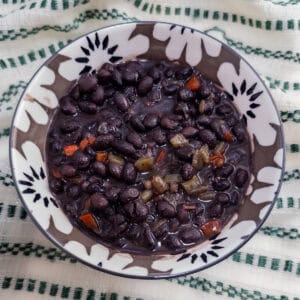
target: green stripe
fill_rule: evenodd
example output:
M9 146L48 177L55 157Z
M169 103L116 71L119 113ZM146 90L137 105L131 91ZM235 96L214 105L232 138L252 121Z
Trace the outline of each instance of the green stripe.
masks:
M46 25L39 27L35 27L31 29L23 28L16 30L0 30L0 41L9 40L15 40L19 38L26 38L31 35L35 35L42 31L46 31L53 30L59 32L69 32L78 29L80 25L84 23L89 20L107 20L111 19L115 20L132 21L138 20L134 17L130 17L124 12L120 12L116 9L107 10L105 9L102 10L94 9L92 10L87 10L81 13L69 23L63 26L57 25Z
M300 110L296 110L292 111L280 111L281 119L283 123L287 122L288 121L292 121L296 123L300 123Z
M26 83L23 81L19 81L15 84L13 84L9 85L8 89L2 93L1 97L0 98L0 111L1 113L1 108L4 103L7 103L13 99L14 99L15 96L26 87ZM8 109L7 107L6 109Z
M295 169L291 171L286 171L284 172L283 181L298 180L300 179L300 171L299 169Z
M300 151L300 144L286 144L286 150L291 153L299 153Z
M300 90L300 82L293 82L280 80L272 78L268 76L263 76L267 83L269 87L273 89L277 89L278 88L284 92L289 90L298 91Z
M286 6L291 5L295 5L300 4L300 0L287 0L283 1L279 0L265 0L263 1L269 2L275 5Z
M246 26L254 27L259 29L270 30L283 31L283 26L291 30L300 29L300 28L290 25L299 20L272 20L253 19L249 17L228 12L225 12L217 10L210 10L203 8L183 7L179 8L166 5L156 4L152 3L156 6L154 10L158 15L162 13L168 16L186 16L185 11L190 11L190 15L194 19L208 19L216 21L223 21L233 23L237 23L242 24ZM144 0L129 0L131 3L143 12L152 13L153 9L150 12L151 5L148 4L152 1ZM282 24L282 26L276 26L278 22Z
M13 183L12 175L5 173L0 170L0 182L5 186L14 186L14 181Z
M279 209L284 209L289 208L296 209L300 209L300 198L296 198L292 197L283 198L279 197L278 199L277 197L276 208Z
M270 269L273 271L279 271L291 273L295 274L299 276L300 274L300 263L287 259L272 258L264 255L259 255L248 253L238 251L234 253L231 257L232 261L245 264L254 266L266 269Z
M236 41L231 38L227 36L226 32L218 27L213 27L215 28L208 29L203 32L207 33L214 32L218 32L222 33L223 38L229 46L233 47L239 51L243 52L248 55L253 55L262 56L265 58L269 59L269 58L281 60L290 61L298 63L300 63L300 53L298 52L294 53L294 52L290 50L286 51L276 50L277 51L262 48L260 47L253 47L249 45L245 45L244 43L240 41Z
M261 232L266 235L281 238L288 238L292 240L299 239L300 239L300 233L298 229L296 228L289 228L289 229L282 227L277 227L265 226L260 229L260 233Z
M43 48L35 51L33 50L27 53L14 58L12 58L0 59L0 69L15 68L19 67L20 66L26 65L31 62L35 61L38 59L44 59L44 57L50 57L52 55L57 51L62 48L68 43L72 40L70 40L62 42L63 41L59 41L56 45L52 44L47 47L48 48ZM46 52L46 56L45 55Z
M258 290L249 290L244 288L231 285L225 283L220 281L211 281L204 278L199 277L195 276L186 276L182 277L169 279L168 280L175 283L208 293L213 293L219 296L226 296L230 298L246 300L249 299L254 300L300 300L296 297L289 297L285 295L277 296L269 294L264 293Z
M9 290L7 289L18 291L34 293L44 295L49 299L51 299L46 296L52 297L73 299L74 300L79 300L83 299L90 300L98 299L103 300L144 300L141 298L137 298L133 297L123 296L115 292L108 293L93 289L89 289L78 286L77 287L65 286L61 284L43 281L37 279L17 277L17 278L6 276L0 278L0 289L3 290Z
M31 2L24 4L23 4L17 8L15 8L9 12L4 15L0 15L0 18L9 16L9 15L22 10L27 9L31 10L32 9L40 8L44 9L45 8L50 9L56 11L56 10L60 10L56 4L56 1L52 0L45 0L43 1L39 1ZM90 2L90 0L83 0L75 1L63 0L62 3L62 9L64 10L75 7L79 4L86 4Z
M10 133L10 128L3 128L5 129L1 129L0 132L0 138L4 137L8 137Z

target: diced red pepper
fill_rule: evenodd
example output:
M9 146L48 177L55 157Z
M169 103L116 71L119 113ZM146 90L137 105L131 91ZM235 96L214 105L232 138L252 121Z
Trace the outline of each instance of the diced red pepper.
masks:
M220 159L224 159L224 158L223 154L218 153L218 154L213 155L209 157L209 161L212 162L215 160Z
M167 152L165 149L164 149L160 150L160 151L157 157L156 162L157 163L159 164L160 163L165 159Z
M89 136L88 138L88 142L91 146L92 143L93 145L96 139L94 136Z
M195 76L193 76L189 79L190 80L186 82L186 87L192 91L196 91L200 89L201 85L201 83L199 79Z
M216 235L221 232L221 224L219 220L211 220L201 226L200 228L202 231L205 237L208 238L214 237Z
M233 140L233 136L231 132L229 131L227 131L224 136L225 141L229 143L231 143Z
M101 162L105 162L107 160L108 156L107 152L98 152L96 155L96 160Z
M88 138L84 138L83 141L82 139L79 145L79 148L82 152L89 144Z
M66 156L71 156L80 148L75 144L73 145L69 145L64 147L64 152Z
M57 170L55 170L55 169L51 171L53 177L57 178L61 178L62 177L61 173Z
M91 213L87 213L87 214L82 215L81 214L80 219L86 227L92 230L97 230L98 228L97 224L92 214Z

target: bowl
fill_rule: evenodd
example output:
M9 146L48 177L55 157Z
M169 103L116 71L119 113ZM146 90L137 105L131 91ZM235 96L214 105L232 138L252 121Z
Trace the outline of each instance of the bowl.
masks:
M168 278L188 274L208 268L223 260L245 244L258 230L270 213L281 185L284 168L285 154L282 127L277 109L268 90L256 72L241 56L219 41L195 29L175 24L159 22L134 22L105 27L80 37L52 56L35 74L27 86L18 104L12 123L10 145L10 158L14 181L22 203L39 229L56 245L80 261L96 269L120 276L148 279ZM188 64L199 70L208 78L224 89L245 119L250 137L252 156L251 180L242 206L238 214L235 214L220 234L216 237L187 250L184 254L170 255L141 255L126 253L99 243L73 226L49 190L45 160L45 147L47 132L60 99L74 83L82 73L93 71L106 62L116 63L133 58L176 61Z

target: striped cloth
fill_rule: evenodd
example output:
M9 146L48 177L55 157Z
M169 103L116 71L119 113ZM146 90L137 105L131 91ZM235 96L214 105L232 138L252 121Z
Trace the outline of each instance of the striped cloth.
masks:
M300 0L214 0L200 1L112 0L108 1L86 0L0 0L0 195L0 299L106 299L220 299L224 298L247 299L300 300L300 186L300 101ZM286 135L287 165L283 187L271 216L252 240L244 247L223 262L203 272L170 280L150 281L136 280L114 277L88 268L54 247L38 230L22 208L15 190L8 161L8 143L11 120L18 98L36 69L56 51L80 35L105 25L133 20L157 20L170 21L195 27L225 42L247 59L258 71L270 89L279 107Z

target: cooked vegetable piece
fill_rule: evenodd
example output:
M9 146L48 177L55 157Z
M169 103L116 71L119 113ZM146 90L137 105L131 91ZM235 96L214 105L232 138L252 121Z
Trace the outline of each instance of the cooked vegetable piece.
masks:
M154 158L152 157L142 157L135 162L135 166L138 170L138 171L142 172L146 172L152 170L154 163Z

